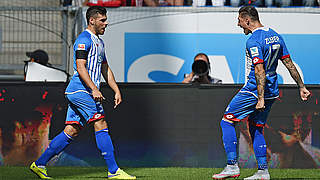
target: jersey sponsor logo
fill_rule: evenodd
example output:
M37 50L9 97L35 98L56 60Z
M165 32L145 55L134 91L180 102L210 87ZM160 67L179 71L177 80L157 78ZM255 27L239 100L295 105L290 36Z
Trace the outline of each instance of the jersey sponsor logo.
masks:
M259 56L258 48L257 47L254 47L250 48L250 50L252 57L257 56Z
M77 50L85 50L85 44L78 44L78 46Z
M100 54L98 57L98 61L100 64L103 60L102 56Z

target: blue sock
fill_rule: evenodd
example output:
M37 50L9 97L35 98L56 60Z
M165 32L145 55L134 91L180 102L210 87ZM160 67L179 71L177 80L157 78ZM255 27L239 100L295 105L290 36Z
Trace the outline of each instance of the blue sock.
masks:
M72 137L68 135L63 131L55 137L51 142L48 147L45 151L36 162L35 162L37 166L45 166L50 159L54 156L58 154L68 145L69 145L72 140Z
M235 129L234 124L222 120L220 124L220 125L222 129L223 136L222 138L224 145L225 150L227 155L227 164L232 165L236 164L237 162L237 138Z
M108 129L107 128L99 131L97 131L95 133L97 146L99 150L100 150L106 161L106 163L108 167L108 171L114 174L117 170L119 168L115 160L114 154L114 150L113 146L112 141L108 133Z
M258 166L258 169L268 169L267 159L266 154L266 143L263 134L263 128L261 127L257 127L253 125L250 125L249 129L252 140L253 147L255 154Z

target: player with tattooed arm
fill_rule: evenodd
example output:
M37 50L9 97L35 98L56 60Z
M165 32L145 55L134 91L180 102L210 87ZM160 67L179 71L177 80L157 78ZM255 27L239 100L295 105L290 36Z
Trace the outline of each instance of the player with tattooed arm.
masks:
M222 179L240 176L240 170L238 166L237 143L235 124L248 116L250 134L257 163L258 167L258 171L252 176L244 179L270 179L268 168L266 152L267 148L263 133L263 129L272 105L274 101L279 95L277 76L276 70L278 65L279 60L284 64L299 87L301 100L306 101L311 93L306 88L296 68L291 59L283 38L271 28L263 26L259 19L258 11L253 6L244 6L239 9L238 16L238 26L242 28L245 35L253 34L248 39L246 43L246 82L237 94L233 98L227 107L220 124L222 131L222 138L227 158L227 165L222 172L213 175L212 179Z

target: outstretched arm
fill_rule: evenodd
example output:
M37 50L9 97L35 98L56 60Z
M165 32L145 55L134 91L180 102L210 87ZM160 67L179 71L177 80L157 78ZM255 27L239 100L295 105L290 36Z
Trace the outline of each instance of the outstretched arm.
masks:
M122 102L121 93L118 87L116 82L112 71L108 65L107 63L103 63L101 69L102 67L102 73L104 78L108 84L114 92L115 93L115 97L114 102L115 100L115 104L114 108L115 108Z
M303 101L307 100L310 95L310 93L306 88L302 80L300 75L292 61L290 57L288 57L282 60L283 63L286 67L290 73L291 76L295 81L299 87L300 92L300 96Z
M266 76L264 66L262 63L255 65L255 77L257 86L258 100L256 107L257 110L259 110L263 111L265 107L264 102L264 91L266 79Z

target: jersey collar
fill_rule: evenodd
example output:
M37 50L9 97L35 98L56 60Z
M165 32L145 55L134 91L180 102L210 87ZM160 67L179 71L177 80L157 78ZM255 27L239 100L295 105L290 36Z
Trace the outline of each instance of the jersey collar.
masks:
M267 27L263 26L265 27L260 27L253 30L252 33L258 30L260 30L269 31L269 27Z
M96 38L98 39L100 38L88 29L85 30L88 32Z

